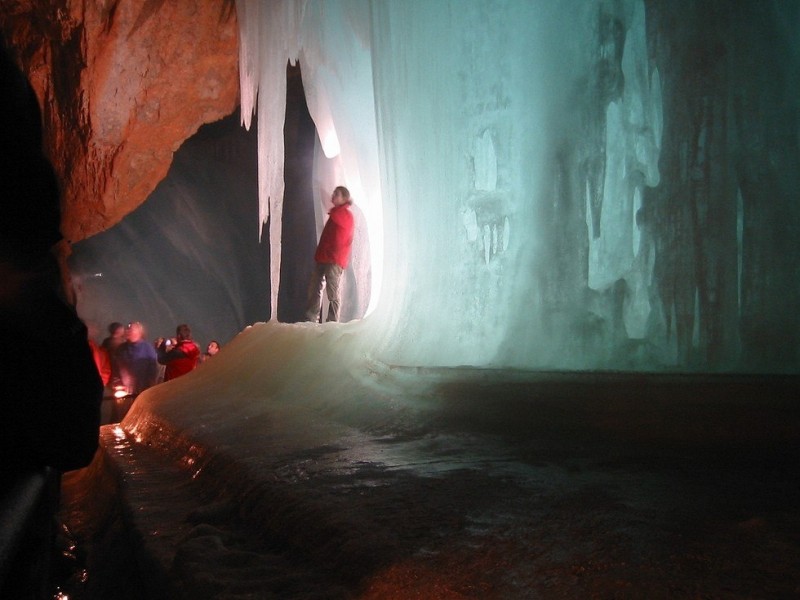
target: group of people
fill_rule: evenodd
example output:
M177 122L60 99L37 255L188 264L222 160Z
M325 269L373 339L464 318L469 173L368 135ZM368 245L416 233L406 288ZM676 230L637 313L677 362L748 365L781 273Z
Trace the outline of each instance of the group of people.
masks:
M151 344L145 338L145 330L141 322L132 322L124 326L118 322L113 322L108 327L108 335L99 345L90 339L90 343L98 370L104 385L122 386L128 395L135 396L160 381L169 381L190 372L203 362L217 354L220 349L220 343L212 339L204 354L193 340L190 327L186 324L179 324L174 338L159 337Z

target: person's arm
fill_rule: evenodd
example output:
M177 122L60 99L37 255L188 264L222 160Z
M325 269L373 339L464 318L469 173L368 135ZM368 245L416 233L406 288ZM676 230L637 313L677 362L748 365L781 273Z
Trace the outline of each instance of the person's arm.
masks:
M158 363L165 365L174 360L185 357L185 355L174 342L170 341L171 345L167 347L167 340L164 340L157 344L156 351Z

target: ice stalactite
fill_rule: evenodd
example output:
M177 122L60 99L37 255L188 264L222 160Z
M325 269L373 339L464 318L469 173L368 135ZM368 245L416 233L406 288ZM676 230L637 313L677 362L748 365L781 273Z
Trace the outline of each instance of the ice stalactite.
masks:
M303 3L287 2L267 6L262 2L236 2L240 25L240 36L243 41L240 45L242 112L243 123L248 126L254 112L259 119L258 135L259 177L259 233L263 224L269 223L269 241L271 256L271 294L270 303L272 319L277 319L277 306L280 277L282 204L284 188L283 173L284 155L283 124L286 102L286 65L288 60L298 55L300 38L298 26L303 14Z
M645 338L650 313L649 286L652 275L652 262L645 256L639 257L641 245L651 243L642 239L637 213L641 210L643 187L656 187L659 182L658 162L659 158L661 113L660 94L653 86L659 84L657 76L651 75L647 47L644 2L636 1L629 4L629 16L601 13L598 30L612 32L600 40L599 53L606 65L614 55L619 59L618 65L607 65L603 71L613 75L613 79L605 83L603 89L616 91L616 96L589 98L593 102L607 102L605 121L605 157L603 194L599 209L592 206L592 229L589 236L589 287L594 290L607 290L620 281L626 282L623 312L624 336L633 339ZM594 214L595 210L600 210L599 219Z
M796 250L785 244L798 225L797 177L797 140L796 61L797 33L787 33L782 19L798 11L797 3L729 4L722 2L687 2L679 27L672 4L651 0L647 5L652 58L660 67L665 113L660 185L654 189L653 222L658 252L655 267L658 297L664 308L666 335L676 346L676 364L716 369L797 369L799 321L788 307L800 300L800 290L796 270Z

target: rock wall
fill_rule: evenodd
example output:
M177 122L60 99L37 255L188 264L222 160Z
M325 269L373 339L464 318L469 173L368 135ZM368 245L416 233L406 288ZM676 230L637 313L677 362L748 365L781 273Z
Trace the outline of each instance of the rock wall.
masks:
M234 0L4 0L0 6L0 28L8 46L33 86L42 108L45 153L51 160L62 184L62 231L68 243L78 241L111 227L143 202L169 170L174 151L204 123L213 122L233 112L238 104L238 39Z

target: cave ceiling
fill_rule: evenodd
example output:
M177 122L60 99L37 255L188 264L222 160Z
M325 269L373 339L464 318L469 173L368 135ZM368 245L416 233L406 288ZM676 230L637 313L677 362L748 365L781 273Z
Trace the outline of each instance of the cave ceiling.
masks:
M175 150L202 125L230 115L239 103L238 36L234 0L136 0L112 0L93 2L4 0L0 7L0 29L13 56L29 80L40 102L43 124L43 150L52 162L62 186L62 232L69 243L80 241L110 227L143 203L169 170Z

